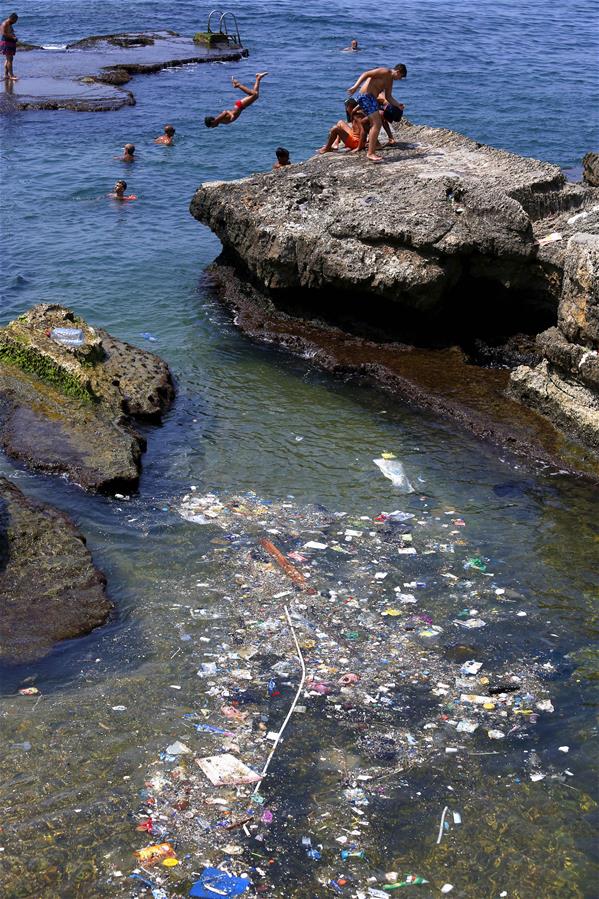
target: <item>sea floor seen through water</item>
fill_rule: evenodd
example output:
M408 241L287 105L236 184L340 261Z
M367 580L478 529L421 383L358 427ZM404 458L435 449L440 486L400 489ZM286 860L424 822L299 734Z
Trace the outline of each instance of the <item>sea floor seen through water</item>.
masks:
M482 141L573 168L597 141L597 122L590 112L597 87L595 13L588 2L416 3L399 4L248 4L236 10L249 59L236 63L184 67L133 79L136 105L113 113L21 112L2 119L2 325L39 301L61 302L117 336L150 349L167 360L177 379L178 399L161 428L150 427L139 494L123 500L88 495L66 481L28 473L0 456L0 471L28 494L52 503L74 517L107 581L117 611L108 625L79 640L66 642L37 664L1 670L2 894L11 897L152 896L151 888L129 875L136 870L170 897L186 896L206 863L225 860L231 874L250 874L253 893L283 897L357 896L416 874L428 882L404 887L428 898L452 884L451 896L532 898L596 896L596 658L598 560L597 489L546 465L527 464L363 385L329 377L302 360L243 338L209 291L202 271L219 254L219 242L188 215L189 200L199 183L271 168L277 145L287 146L297 161L313 153L340 115L346 88L360 70L380 62L406 62L409 74L400 94L410 119L460 130ZM209 9L189 2L88 3L31 1L17 23L19 38L48 46L112 31L172 28L186 35L204 27ZM250 796L212 787L191 757L219 753L228 739L258 768L293 699L300 678L295 648L283 616L286 602L295 616L310 677L332 692L303 691L261 790L265 801L244 828L203 832L200 818L214 823L214 808L201 795L237 803ZM202 120L232 100L231 75L246 81L265 69L263 96L234 127L208 132ZM268 509L267 521L224 513L205 524L182 516L186 498L211 494L224 506L234 500ZM523 681L491 710L464 710L459 681L469 677L487 697L495 676L511 674ZM170 838L181 865L140 868L133 851ZM298 589L259 543L267 538L277 545L318 590L314 595ZM402 494L372 461L393 452L415 492ZM119 207L105 196L122 176L139 200ZM174 148L152 143L168 121L178 129ZM395 510L415 516L399 528L375 519ZM135 829L148 817L148 798L157 801L155 833ZM136 143L138 160L129 166L116 160L126 142ZM189 762L165 752L177 739L192 749ZM235 706L229 691L255 689L254 701ZM417 630L443 628L435 643L417 643ZM242 663L230 655L258 641L260 650ZM274 667L283 662L279 695L268 694ZM178 794L177 767L192 784L189 797ZM221 665L212 682L196 673L212 662ZM354 36L364 46L358 55L339 52ZM236 723L221 710L231 704L248 717ZM275 646L260 624L275 616ZM483 663L475 676L460 672L468 660ZM473 733L456 728L462 719L479 724ZM360 676L358 683L338 684L344 673ZM234 735L197 730L204 723ZM17 693L29 685L40 691L31 697Z

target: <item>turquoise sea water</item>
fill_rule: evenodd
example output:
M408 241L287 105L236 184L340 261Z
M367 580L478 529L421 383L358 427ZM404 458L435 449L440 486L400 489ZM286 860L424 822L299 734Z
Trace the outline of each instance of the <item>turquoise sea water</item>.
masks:
M206 288L202 272L219 252L219 242L187 213L193 190L204 180L239 177L272 166L275 146L283 143L297 161L313 153L341 112L345 89L360 70L379 63L405 62L410 73L398 92L410 120L458 129L482 141L574 169L586 151L599 145L597 13L592 2L487 2L291 3L245 2L235 9L250 58L239 63L183 67L133 79L136 106L113 113L25 112L2 117L1 274L0 325L40 301L62 302L115 335L155 350L170 363L178 381L179 400L159 433L151 431L139 496L127 504L87 496L67 483L24 473L0 456L0 472L15 478L20 487L69 511L84 531L96 559L106 572L119 615L112 624L82 641L59 647L46 661L25 671L3 673L2 713L9 746L4 756L6 820L22 839L19 858L10 869L9 896L110 896L98 886L107 867L127 865L131 826L127 819L147 756L172 736L169 717L142 701L146 690L157 696L164 685L188 676L167 660L176 647L174 602L194 594L208 538L171 511L190 484L226 492L252 490L273 501L293 493L296 503L318 502L358 514L375 514L396 498L371 461L384 449L393 450L439 508L456 508L468 523L469 537L523 593L531 609L546 608L573 677L561 686L564 703L551 738L580 748L567 759L585 796L596 784L588 742L594 737L590 683L598 668L586 649L596 632L597 493L587 485L552 472L524 472L516 462L441 423L367 389L334 380L301 361L242 338ZM33 2L21 10L17 33L22 40L55 46L93 33L166 28L187 34L204 27L209 6L191 2ZM558 823L573 840L570 896L592 897L592 806L567 807ZM260 101L231 128L205 130L202 118L230 104L230 76L249 82L259 70L269 70ZM552 820L530 814L528 836L535 865L551 847ZM31 674L45 694L34 715L13 699L14 689ZM136 711L110 722L111 738L97 748L105 708L123 701ZM121 176L140 199L118 207L105 196ZM151 142L168 120L178 128L175 148L157 147ZM53 814L68 820L68 836L44 842ZM129 140L137 145L137 163L127 167L113 158ZM494 896L475 876L463 895ZM358 55L339 52L354 36L364 48ZM27 755L13 747L24 740L33 744ZM506 482L515 485L501 495L492 489ZM155 344L143 341L143 331L157 336ZM472 848L480 868L484 853ZM509 802L500 810L510 823Z

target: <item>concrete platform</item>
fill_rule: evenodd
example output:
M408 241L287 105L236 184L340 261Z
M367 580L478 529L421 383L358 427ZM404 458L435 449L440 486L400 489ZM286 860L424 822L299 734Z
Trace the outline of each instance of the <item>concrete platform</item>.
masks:
M173 32L147 33L136 32L126 34L95 36L64 47L19 49L15 58L15 72L19 78L15 83L2 82L0 97L0 114L26 109L71 109L77 111L105 111L118 109L136 103L133 91L123 87L136 74L150 74L165 68L188 64L238 60L248 53L240 46L227 46L210 48L194 43L190 37L183 37Z

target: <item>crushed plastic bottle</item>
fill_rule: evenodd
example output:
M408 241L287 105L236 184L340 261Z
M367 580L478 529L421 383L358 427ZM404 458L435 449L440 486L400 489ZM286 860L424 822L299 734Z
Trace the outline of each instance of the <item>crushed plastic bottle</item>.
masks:
M64 346L71 347L78 347L84 345L85 341L85 337L82 329L78 328L64 328L54 328L50 333L51 339Z

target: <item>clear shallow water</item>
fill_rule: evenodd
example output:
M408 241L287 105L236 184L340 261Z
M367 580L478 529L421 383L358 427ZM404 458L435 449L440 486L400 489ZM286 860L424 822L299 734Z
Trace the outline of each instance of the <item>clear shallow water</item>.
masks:
M11 874L9 895L96 896L104 873L118 865L129 871L128 849L139 846L129 820L148 759L172 737L177 708L168 684L183 685L181 704L191 702L198 689L192 651L169 658L179 647L180 604L211 602L195 584L211 574L209 535L181 520L172 509L190 484L228 492L252 489L272 500L294 494L298 503L321 502L333 509L371 515L398 502L371 460L385 448L396 452L433 506L456 509L468 522L468 539L524 593L531 609L546 609L563 655L571 653L580 667L563 688L563 710L549 739L585 747L593 734L590 685L598 666L585 648L595 634L597 567L596 492L572 479L520 471L513 462L423 414L415 414L375 392L340 383L273 349L252 345L239 335L206 289L201 271L219 252L219 242L188 215L191 192L202 180L237 177L271 166L277 144L287 145L296 161L312 153L340 113L345 88L360 70L380 61L406 61L410 75L398 93L413 120L459 129L481 140L571 167L597 142L597 32L591 3L408 3L375 4L245 4L237 12L250 59L237 64L187 67L133 80L137 106L113 113L30 112L2 119L1 162L5 185L2 196L2 323L39 301L60 301L117 335L155 350L169 361L178 379L179 400L160 432L151 432L139 497L126 504L87 496L65 483L16 471L4 458L0 468L26 490L71 512L85 532L97 562L106 572L119 617L103 631L60 647L46 661L2 677L7 819L21 827L22 848ZM208 8L189 3L160 3L63 3L29 3L18 24L20 38L49 45L117 30L172 28L185 34L204 26ZM270 69L261 100L235 126L208 133L201 120L231 101L230 75L249 81L262 69ZM592 896L588 811L565 804L560 826L578 837L569 896ZM535 844L535 859L552 849L552 810L536 818L532 799L525 839ZM567 760L585 792L595 783L588 747ZM45 695L35 709L10 694L32 674ZM140 200L118 208L104 196L121 176ZM167 120L177 127L177 147L159 148L151 143ZM113 158L127 140L136 143L139 161L128 167ZM416 816L404 836L418 846L429 823ZM521 809L504 798L500 813L513 828ZM366 48L358 56L337 52L355 35ZM488 846L480 834L472 858L481 860ZM501 497L492 488L508 481L518 486ZM473 883L471 896L487 895L485 884ZM498 802L487 770L488 803ZM147 330L159 338L149 345L139 335ZM121 716L110 711L117 703L129 707ZM28 753L13 747L31 741Z

